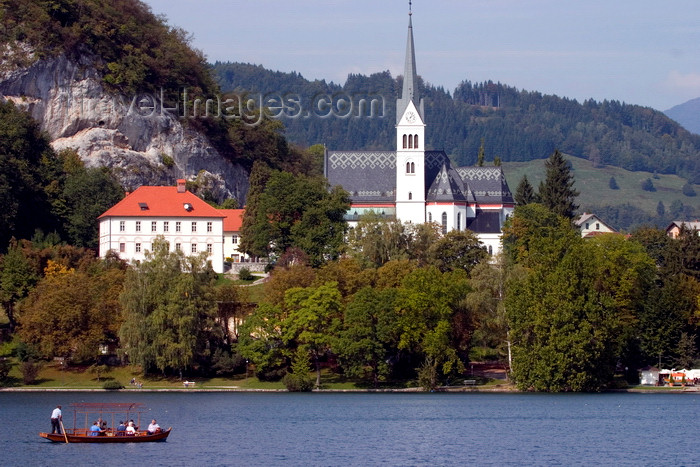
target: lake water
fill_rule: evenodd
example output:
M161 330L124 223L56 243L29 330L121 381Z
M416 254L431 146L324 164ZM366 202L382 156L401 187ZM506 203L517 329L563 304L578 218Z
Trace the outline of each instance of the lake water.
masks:
M355 466L374 465L397 466L501 465L700 465L698 426L700 419L700 394L490 394L468 393L453 394L223 393L4 393L0 393L0 466L56 465L129 466L272 466ZM39 437L37 432L50 430L49 415L57 403L64 406L64 423L71 428L73 419L69 406L70 402L143 402L162 427L174 427L166 443L96 445L52 443Z

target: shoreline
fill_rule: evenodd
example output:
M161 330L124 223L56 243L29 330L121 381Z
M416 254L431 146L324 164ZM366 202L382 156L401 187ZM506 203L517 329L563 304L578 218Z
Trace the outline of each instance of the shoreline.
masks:
M5 392L93 392L116 393L162 393L166 392L179 393L233 392L248 393L289 393L288 389L261 389L241 388L234 386L221 386L223 387L200 388L164 388L130 389L113 390L98 388L59 388L55 387L45 388L0 388L0 393ZM661 394L665 393L678 394L695 394L700 393L700 387L659 388L651 387L646 388L609 389L600 392L600 394L609 393L648 393ZM486 388L466 387L446 387L440 388L430 393L480 393L527 394L536 392L521 391L514 387L501 387ZM314 393L368 393L412 393L427 392L417 388L377 389L322 389L310 391Z

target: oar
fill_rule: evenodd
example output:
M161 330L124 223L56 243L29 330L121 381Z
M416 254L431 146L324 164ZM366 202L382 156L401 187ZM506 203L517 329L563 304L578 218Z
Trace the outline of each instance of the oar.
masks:
M62 432L63 432L66 444L68 444L69 443L67 435L63 424L61 419L59 419L59 421L61 428Z

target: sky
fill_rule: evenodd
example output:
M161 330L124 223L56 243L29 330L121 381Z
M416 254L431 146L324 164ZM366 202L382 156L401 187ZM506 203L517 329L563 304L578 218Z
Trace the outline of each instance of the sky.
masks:
M700 1L690 0L414 0L412 4L417 70L424 80L451 93L463 81L479 82L490 80L522 89L576 99L615 100L665 110L700 96ZM307 80L322 79L343 85L349 73L369 74L389 70L393 76L402 75L408 22L408 0L143 0L155 14L164 15L170 25L183 28L193 35L192 45L203 52L210 62L223 61L254 63L275 71L298 72Z

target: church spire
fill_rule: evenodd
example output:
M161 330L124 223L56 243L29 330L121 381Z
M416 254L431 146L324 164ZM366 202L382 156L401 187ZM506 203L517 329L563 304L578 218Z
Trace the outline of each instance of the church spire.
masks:
M410 101L413 101L419 111L421 118L424 117L422 101L419 97L417 86L418 82L416 67L414 45L412 23L412 2L409 0L409 19L405 61L402 93L400 98L397 102L397 125Z

